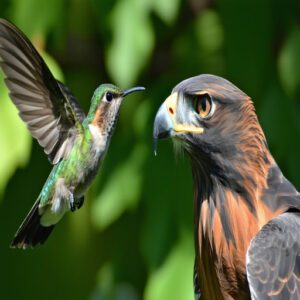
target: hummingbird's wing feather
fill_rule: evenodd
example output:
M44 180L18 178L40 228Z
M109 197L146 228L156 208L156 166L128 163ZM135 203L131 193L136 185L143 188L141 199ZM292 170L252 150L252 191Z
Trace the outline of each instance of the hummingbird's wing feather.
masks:
M0 19L0 65L6 77L5 82L10 92L10 98L19 110L19 115L26 124L32 135L44 149L50 161L54 164L67 157L77 135L83 130L81 122L85 116L74 97L68 89L54 78L47 66L32 44L22 32L6 20Z
M59 81L58 82L58 83L65 97L67 97L74 111L77 118L80 122L81 123L83 122L85 118L85 114L81 107L76 98L73 94L68 87Z

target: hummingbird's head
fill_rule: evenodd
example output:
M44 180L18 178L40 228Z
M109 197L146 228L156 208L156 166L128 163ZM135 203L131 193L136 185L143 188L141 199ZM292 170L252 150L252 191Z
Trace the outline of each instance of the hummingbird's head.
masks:
M136 87L125 90L123 90L114 85L110 84L101 84L95 91L92 100L90 111L88 116L90 123L100 128L102 133L110 134L114 128L118 118L120 106L124 97L132 93L138 91L142 91L146 89L143 87Z

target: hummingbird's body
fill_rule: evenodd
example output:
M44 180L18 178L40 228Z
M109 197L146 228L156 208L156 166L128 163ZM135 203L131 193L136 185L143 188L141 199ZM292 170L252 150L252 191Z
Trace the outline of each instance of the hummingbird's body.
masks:
M82 205L84 194L92 182L96 175L106 151L108 144L107 136L102 135L99 128L89 123L84 130L84 134L77 137L70 153L67 159L60 162L54 166L43 188L39 197L39 209L42 213L41 224L48 226L56 224L61 218L66 211L72 210Z
M51 232L53 228L60 220L67 211L72 211L82 206L84 199L84 194L95 177L107 150L118 117L120 106L124 97L132 92L144 90L141 86L124 91L113 85L105 84L99 86L92 97L90 111L86 117L76 99L67 87L55 79L45 63L26 36L10 23L0 18L0 65L6 77L5 82L10 92L10 97L18 109L20 116L27 126L32 135L36 138L48 156L49 160L54 166L36 202L18 230L12 243L13 247L25 248L44 242Z

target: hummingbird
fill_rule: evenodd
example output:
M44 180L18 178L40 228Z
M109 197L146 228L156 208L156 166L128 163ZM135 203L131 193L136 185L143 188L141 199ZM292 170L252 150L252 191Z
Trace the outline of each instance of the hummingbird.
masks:
M27 37L14 25L6 20L0 18L0 66L5 76L5 83L9 90L9 96L17 108L20 116L33 136L43 148L53 166L52 170L43 187L36 201L17 231L11 244L12 248L24 248L33 247L46 241L55 226L62 218L66 212L73 212L83 206L85 193L95 178L109 145L118 118L120 107L124 97L134 92L146 90L143 86L123 90L112 84L102 84L95 91L92 97L89 113L85 115L78 102L68 87L59 81L55 79L44 61Z

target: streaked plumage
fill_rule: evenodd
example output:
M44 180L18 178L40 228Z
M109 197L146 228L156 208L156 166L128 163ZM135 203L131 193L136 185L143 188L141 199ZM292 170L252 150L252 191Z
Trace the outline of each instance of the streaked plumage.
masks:
M94 93L89 112L86 117L75 97L67 87L54 78L44 61L24 34L12 24L0 18L0 65L6 77L5 82L10 92L10 97L19 111L19 115L26 124L33 137L37 139L47 155L50 161L54 166L36 202L18 230L12 243L12 247L26 248L45 241L55 225L67 211L72 211L82 206L85 192L95 177L108 147L118 116L120 106L124 97L132 92L144 90L144 88L139 87L123 91L114 85L106 84L99 86Z
M300 195L290 182L284 177L269 151L265 137L257 119L251 99L234 85L222 78L211 75L200 75L183 81L174 88L170 97L163 103L156 116L154 128L154 139L170 137L179 141L191 159L194 187L195 231L195 242L196 252L194 281L196 299L289 299L300 299Z

